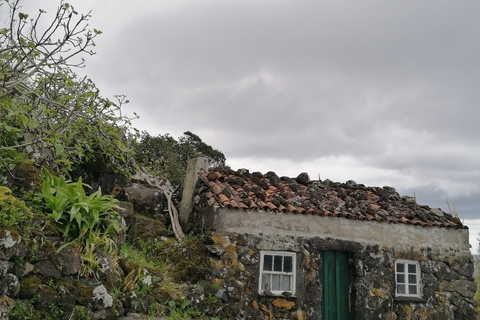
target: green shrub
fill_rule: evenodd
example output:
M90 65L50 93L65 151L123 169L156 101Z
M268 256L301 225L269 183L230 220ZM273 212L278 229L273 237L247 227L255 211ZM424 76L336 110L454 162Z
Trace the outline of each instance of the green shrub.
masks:
M119 230L119 214L115 211L117 200L111 196L107 195L102 196L100 189L90 195L85 194L84 186L88 186L82 183L81 177L76 183L67 183L63 177L56 177L47 172L44 172L44 180L42 188L42 195L46 205L50 213L49 218L55 221L57 229L62 233L65 241L70 242L78 243L85 246L95 233L97 236L104 235L115 235Z
M2 26L0 30L0 135L0 175L10 174L18 155L22 153L35 154L57 171L69 174L83 164L99 163L111 171L130 174L133 164L131 160L134 151L128 144L138 136L136 129L132 128L130 123L135 117L130 118L122 114L121 108L129 102L122 96L117 96L117 103L101 96L99 90L91 79L76 76L75 68L84 66L84 60L80 56L93 54L94 39L102 32L88 27L89 14L80 14L67 3L62 1L55 15L48 18L40 8L38 15L30 17L22 11L22 1L0 1L2 16Z
M59 251L68 245L74 244L81 255L83 262L81 273L84 276L97 276L97 268L99 263L97 255L100 251L116 258L116 243L110 238L119 232L119 214L115 211L117 200L111 196L107 195L102 196L100 189L90 195L85 194L84 186L89 187L83 184L81 178L76 183L67 183L63 177L56 177L44 171L44 180L42 188L42 195L47 208L50 212L48 218L54 221L57 229L62 233L65 243L56 250Z
M16 230L22 234L26 234L27 233L32 216L30 209L26 206L24 202L19 200L11 195L11 191L6 187L0 185L0 226L6 227L10 227Z

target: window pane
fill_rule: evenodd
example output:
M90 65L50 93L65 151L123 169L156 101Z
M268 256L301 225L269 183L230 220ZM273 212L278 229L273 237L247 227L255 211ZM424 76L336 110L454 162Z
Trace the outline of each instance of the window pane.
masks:
M416 273L416 265L414 264L408 264L408 272L411 273Z
M401 284L397 284L397 292L400 294L405 294L405 285Z
M272 271L272 260L273 256L271 255L264 255L264 259L263 268L264 271Z
M281 290L280 285L280 277L282 276L278 275L271 275L272 277L272 289L270 290L277 290L277 291Z
M282 271L282 263L283 257L281 256L274 256L274 271Z
M261 291L262 290L271 290L271 275L269 274L263 274L262 279Z
M397 274L397 283L405 283L405 275L403 274Z
M411 284L416 284L417 280L416 274L409 274L408 277L408 282Z
M291 276L289 276L283 275L282 278L281 290L286 291L291 291Z
M285 256L284 259L284 267L283 271L286 272L292 272L293 270L293 257L291 256Z
M405 267L404 269L405 265L402 263L397 263L397 272L398 272L404 273L405 271Z
M409 294L417 294L417 286L415 285L409 285Z

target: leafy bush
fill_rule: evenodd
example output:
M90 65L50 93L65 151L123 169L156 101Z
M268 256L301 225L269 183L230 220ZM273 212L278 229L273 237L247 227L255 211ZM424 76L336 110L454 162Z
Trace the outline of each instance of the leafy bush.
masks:
M84 65L84 59L80 56L93 54L94 39L102 32L88 27L89 14L81 15L68 3L61 1L55 16L50 22L41 23L43 10L31 20L27 14L21 12L20 0L8 1L0 0L1 12L11 11L5 22L6 27L0 30L0 171L11 173L12 164L22 152L33 155L37 162L47 162L50 167L66 174L75 170L81 163L102 163L104 167L115 172L131 173L133 149L128 147L129 137L135 139L136 131L130 127L130 118L122 115L121 106L128 102L123 96L119 96L116 103L102 97L92 80L85 78L78 78L73 69ZM46 28L40 29L43 24Z
M209 165L214 167L221 166L225 166L225 158L224 154L202 141L200 137L188 131L184 135L177 140L167 134L154 137L150 136L147 132L143 132L141 139L135 146L135 158L137 162L147 168L153 174L166 178L175 185L179 185L183 182L188 163L191 158L201 154L209 159Z
M4 186L0 186L0 226L9 227L13 228L25 235L29 226L32 215L30 208L27 207L23 201L19 200L12 195L10 189Z

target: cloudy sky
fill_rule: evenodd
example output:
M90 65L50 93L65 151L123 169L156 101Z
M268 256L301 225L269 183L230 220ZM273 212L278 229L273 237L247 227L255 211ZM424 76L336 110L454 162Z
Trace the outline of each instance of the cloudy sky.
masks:
M142 117L133 125L154 135L168 133L176 138L188 129L225 154L229 165L234 169L245 167L253 171L274 171L279 175L296 176L305 170L312 177L343 182L351 179L367 185L395 187L400 193L417 197L417 202L450 211L446 200L471 229L472 245L480 230L480 107L479 77L480 73L480 1L373 1L233 0L229 1L139 0L70 0L79 12L92 11L91 26L104 31L97 40L96 55L88 58L85 73L94 80L105 96L112 98L113 94L125 94L131 102L124 111ZM52 13L59 2L52 0L23 0L26 11L39 6Z

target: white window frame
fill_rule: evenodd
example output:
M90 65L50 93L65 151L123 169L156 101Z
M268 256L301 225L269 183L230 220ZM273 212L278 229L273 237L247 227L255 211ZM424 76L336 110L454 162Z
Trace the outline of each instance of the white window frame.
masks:
M260 265L258 287L258 291L260 294L264 294L265 288L262 288L262 279L265 274L274 275L287 276L291 277L290 287L292 289L288 291L282 290L273 290L270 288L267 289L273 294L276 295L281 295L285 292L295 296L296 282L296 252L280 251L260 251ZM265 255L289 257L292 257L292 272L276 271L264 271L264 259ZM274 262L274 257L272 260L272 267ZM283 270L283 264L282 267Z
M400 259L395 261L395 291L396 297L408 297L421 298L421 275L420 264L418 261L408 260L404 260ZM398 292L398 285L405 285L405 292L401 293ZM408 267L410 265L415 265L416 273L409 272ZM410 289L409 286L413 286L414 284L417 288L416 293L409 293ZM404 283L398 283L398 275L404 275ZM416 275L416 282L411 282L409 275ZM398 272L398 266L400 263L404 268L404 272Z

